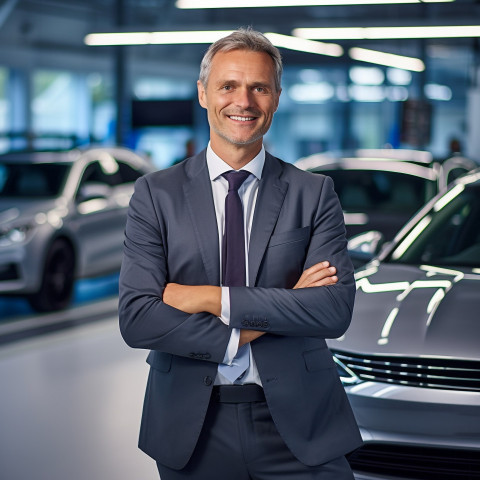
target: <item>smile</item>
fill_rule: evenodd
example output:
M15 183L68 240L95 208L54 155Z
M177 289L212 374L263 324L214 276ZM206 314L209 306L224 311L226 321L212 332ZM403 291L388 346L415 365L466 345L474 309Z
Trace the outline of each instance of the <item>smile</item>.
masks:
M229 116L229 118L234 120L246 122L246 121L250 121L255 120L256 117L249 117L233 116Z

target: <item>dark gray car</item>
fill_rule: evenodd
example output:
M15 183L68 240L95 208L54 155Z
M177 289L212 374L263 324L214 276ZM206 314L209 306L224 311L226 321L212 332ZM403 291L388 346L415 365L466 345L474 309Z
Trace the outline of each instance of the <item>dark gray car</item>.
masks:
M446 187L448 183L478 166L472 161L458 155L441 162L435 161L430 153L425 151L385 149L360 149L349 153L328 153L309 156L295 163L300 168L330 176L334 181L335 188L344 212L347 234L349 238L365 231L376 230L380 231L386 240L391 240L402 226L431 198Z
M25 295L36 310L41 311L59 310L70 304L75 278L91 277L117 271L121 265L124 230L128 205L136 178L154 169L150 163L130 150L122 148L95 148L87 150L76 150L68 152L20 153L0 156L0 295Z
M446 192L435 197L409 222L375 259L356 272L357 293L351 326L344 336L329 342L366 445L351 455L350 459L359 479L424 479L447 480L480 478L480 168L455 181Z

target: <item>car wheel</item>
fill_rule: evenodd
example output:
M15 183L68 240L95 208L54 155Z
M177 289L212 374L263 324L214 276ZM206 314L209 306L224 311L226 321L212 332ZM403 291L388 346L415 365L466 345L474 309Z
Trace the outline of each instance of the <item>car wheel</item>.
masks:
M43 273L41 286L38 292L29 296L29 303L36 311L43 312L54 311L64 309L70 304L73 292L74 280L74 271L75 263L73 250L69 243L62 239L57 239L53 243L47 255Z

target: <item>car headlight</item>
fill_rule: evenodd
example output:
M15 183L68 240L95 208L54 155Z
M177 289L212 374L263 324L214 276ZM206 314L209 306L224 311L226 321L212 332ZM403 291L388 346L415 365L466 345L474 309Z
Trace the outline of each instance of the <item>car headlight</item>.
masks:
M31 224L18 226L2 229L0 229L0 247L4 247L13 245L21 243L25 241L32 230L33 226Z
M355 385L362 382L360 378L356 376L354 372L333 354L333 358L335 363L337 367L337 371L341 381L344 386L348 386Z

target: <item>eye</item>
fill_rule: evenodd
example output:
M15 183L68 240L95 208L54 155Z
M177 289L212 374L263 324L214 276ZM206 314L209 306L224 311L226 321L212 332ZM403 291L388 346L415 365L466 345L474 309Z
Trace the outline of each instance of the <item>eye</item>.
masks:
M254 93L260 94L263 95L268 95L270 91L270 89L266 86L257 86L255 87L254 88Z
M230 85L223 85L221 89L225 91L229 91L232 90L232 86Z

